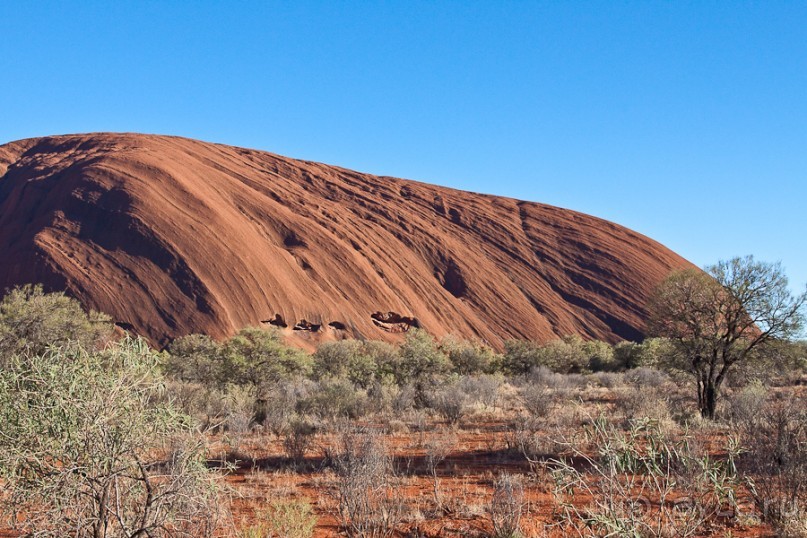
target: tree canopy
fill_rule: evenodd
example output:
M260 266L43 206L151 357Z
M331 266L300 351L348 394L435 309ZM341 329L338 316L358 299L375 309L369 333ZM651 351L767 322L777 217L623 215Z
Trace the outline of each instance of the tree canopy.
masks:
M695 376L698 388L698 403L703 416L713 419L721 386L730 370L737 364L754 359L764 347L776 341L789 339L799 334L804 324L804 306L807 299L807 292L795 296L790 290L787 278L780 264L757 261L751 255L720 262L703 270L687 269L673 273L659 285L649 304L650 316L648 327L650 334L670 339L683 358L685 368Z

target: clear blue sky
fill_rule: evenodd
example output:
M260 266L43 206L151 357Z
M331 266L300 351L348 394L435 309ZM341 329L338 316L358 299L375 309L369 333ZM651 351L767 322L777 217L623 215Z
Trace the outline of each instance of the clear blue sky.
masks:
M807 2L672 1L668 2L417 2L393 2L65 2L3 1L0 6L0 142L51 134L98 131L129 131L172 134L256 148L366 171L559 205L610 219L653 237L699 265L750 253L768 261L782 260L795 290L807 283L807 210Z

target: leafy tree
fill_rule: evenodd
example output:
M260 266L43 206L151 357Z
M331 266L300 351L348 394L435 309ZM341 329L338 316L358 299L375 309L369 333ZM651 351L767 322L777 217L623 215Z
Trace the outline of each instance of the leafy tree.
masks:
M195 382L206 386L210 386L223 381L222 362L222 346L208 335L198 334L192 334L175 339L168 348L169 355L165 367L165 372L168 376L188 382Z
M552 340L541 347L541 351L539 360L542 366L546 366L555 372L564 373L579 373L587 371L589 361L584 347L585 343L579 335L568 335L560 339Z
M9 290L0 303L0 364L15 354L39 355L44 353L49 346L77 345L89 349L112 335L113 326L108 316L97 312L85 312L77 301L60 292L54 293L45 293L41 285L26 285Z
M590 340L582 343L581 350L585 360L587 369L593 372L600 371L612 371L618 369L618 365L615 359L614 348L606 342L598 340Z
M296 376L307 376L311 374L311 357L303 351L284 345L279 331L248 327L241 330L223 345L222 379L228 382L259 387Z
M313 367L314 375L320 379L330 377L347 379L356 385L365 389L371 386L376 374L377 366L371 353L366 349L365 343L358 340L344 340L333 342L325 342L319 346L313 356Z
M502 368L506 374L515 375L521 375L529 373L532 369L539 366L541 360L540 345L534 342L523 340L509 340L505 342L505 352L502 361Z
M201 439L194 433L188 418L178 413L163 396L157 357L142 340L127 340L102 351L87 351L79 347L53 348L41 355L12 358L0 374L0 473L4 490L2 509L27 535L47 537L108 538L211 536L215 526L217 488L215 480L207 468Z
M262 423L270 411L270 393L281 383L294 378L311 376L312 361L310 356L302 351L285 345L279 332L272 329L268 330L247 326L221 345L207 335L194 334L179 338L169 346L169 355L164 368L167 375L191 385L197 384L219 395L223 394L237 400L247 394L253 401L254 411L252 421Z
M439 349L431 335L421 330L414 329L408 332L405 340L399 350L399 357L396 369L394 373L397 382L401 385L411 381L419 386L432 377L448 373L451 366L447 356Z
M614 359L619 368L628 369L643 367L655 367L669 363L675 360L676 351L669 339L656 337L657 338L647 338L641 343L624 341L617 344L613 347Z
M320 381L310 395L299 403L299 409L313 414L323 419L333 420L340 417L358 418L367 412L367 397L364 391L358 390L347 378L327 378Z
M446 353L451 364L453 372L462 375L472 375L486 373L492 373L500 359L493 350L488 347L481 344L465 341L452 336L447 336L441 341L440 348Z
M535 368L544 367L558 373L582 373L593 369L598 370L615 368L613 349L609 344L597 340L585 341L578 335L568 335L562 338L553 340L543 344L526 341L511 340L505 343L505 353L502 361L502 365L505 372L515 375L528 373Z
M706 273L692 268L675 272L659 285L649 304L650 318L648 327L651 334L668 338L684 359L683 367L696 378L699 410L705 418L714 418L721 387L726 377L736 366L757 359L764 348L778 340L786 340L798 334L804 322L804 308L807 292L794 296L788 288L788 281L780 264L764 263L749 256L730 259L706 268Z

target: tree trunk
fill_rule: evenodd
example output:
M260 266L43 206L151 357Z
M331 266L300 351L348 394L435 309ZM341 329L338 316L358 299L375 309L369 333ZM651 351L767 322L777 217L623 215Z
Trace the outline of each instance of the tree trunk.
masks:
M703 388L703 396L699 400L700 410L702 417L712 420L715 418L718 388L712 380L707 380Z
M93 527L93 538L105 538L107 533L108 519L109 515L107 503L108 503L109 487L109 483L105 483L102 488L100 495L97 496L98 508L98 518Z

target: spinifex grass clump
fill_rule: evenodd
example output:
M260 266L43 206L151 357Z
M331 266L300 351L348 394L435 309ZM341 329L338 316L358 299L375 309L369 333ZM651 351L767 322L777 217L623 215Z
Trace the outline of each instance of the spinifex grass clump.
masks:
M736 488L739 483L734 463L739 451L734 441L729 441L726 451L729 456L723 461L698 454L687 434L676 440L664 435L653 421L635 421L627 432L619 430L602 418L593 421L587 433L594 455L587 454L578 447L570 446L572 458L549 461L554 486L553 491L558 507L558 524L566 534L616 536L643 538L649 536L693 536L703 527L704 523L720 514L732 514L736 508ZM590 499L584 505L580 499Z
M276 537L289 538L311 538L317 522L317 518L310 503L300 500L275 500L255 516L260 520L255 524L243 529L238 534L238 538L272 538Z

